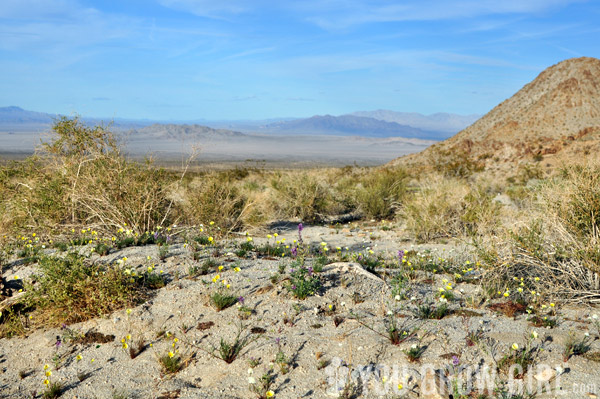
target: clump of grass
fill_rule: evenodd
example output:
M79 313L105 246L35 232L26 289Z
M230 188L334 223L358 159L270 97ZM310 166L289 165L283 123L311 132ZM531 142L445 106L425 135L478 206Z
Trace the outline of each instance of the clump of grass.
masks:
M177 354L172 351L170 351L163 355L158 358L159 362L164 373L169 374L175 374L183 368L183 364L181 356Z
M224 361L229 364L236 360L243 350L255 340L252 335L248 335L242 336L244 329L242 326L240 326L236 336L231 343L222 338L221 337L219 345L217 348L213 347L210 352L213 356L223 360Z
M563 352L563 359L566 363L572 356L579 356L589 352L591 348L591 344L592 340L589 336L585 336L581 339L577 339L574 335L570 335L566 343L565 344L565 348Z
M417 318L425 320L430 319L434 319L439 320L450 314L450 311L447 304L443 303L436 307L429 303L430 304L423 304L414 309L413 312Z
M379 335L389 340L392 345L399 345L417 336L419 329L418 327L410 326L399 326L395 314L390 314L386 320L386 325L385 334L379 331L365 323L359 316L352 314L353 318L357 320L359 324L365 327Z
M242 227L244 223L244 218L250 205L246 196L239 188L234 180L224 179L221 173L215 172L197 177L188 184L185 196L189 203L182 211L189 222L193 224L199 224L207 220L214 221L214 224L226 231L231 231L236 230Z
M527 338L526 343L522 348L517 343L513 343L508 354L501 358L497 365L499 370L507 374L512 368L513 377L518 378L522 378L524 374L528 369L529 367L534 365L543 349L541 344L534 344L534 342L537 338L537 334L535 331Z
M285 249L285 245L266 243L259 247L255 248L259 255L266 256L277 257L281 257L289 254L289 250Z
M300 173L280 173L271 180L271 186L275 193L274 204L275 211L288 217L296 217L306 222L315 222L320 220L322 216L331 212L335 204L332 194L326 183L321 181L315 176L307 172Z
M238 297L234 295L228 294L230 293L220 291L216 291L211 295L210 299L212 304L217 311L221 311L233 305L238 302Z
M49 383L46 388L42 395L44 399L54 399L59 397L62 395L62 391L63 387L62 386L59 382L55 381Z
M422 356L425 352L427 348L427 346L422 345L419 343L415 344L413 344L409 349L405 350L404 351L407 357L410 362L415 362L419 361Z
M359 209L367 218L384 219L394 216L402 201L406 192L406 183L408 175L403 169L397 168L387 168L374 171L359 179L360 183L356 192L356 201Z
M428 241L436 238L458 236L469 234L482 234L495 231L501 206L493 201L493 191L485 186L472 186L460 178L450 178L433 175L424 180L418 190L408 198L402 209L402 213L407 222L407 229L414 234L418 241Z

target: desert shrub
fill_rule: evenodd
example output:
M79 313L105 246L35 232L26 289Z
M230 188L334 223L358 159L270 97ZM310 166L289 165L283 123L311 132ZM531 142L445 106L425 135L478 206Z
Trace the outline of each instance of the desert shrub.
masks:
M55 122L49 140L42 144L41 153L43 158L34 157L3 170L1 181L2 191L7 191L10 195L3 203L3 207L12 213L12 225L52 227L65 222L93 226L98 230L114 230L124 227L139 233L152 230L163 223L168 223L172 203L169 199L170 186L177 180L163 169L154 167L151 160L142 165L128 161L121 153L114 134L103 126L88 127L76 118L71 119L63 117Z
M531 216L499 239L494 248L487 246L484 251L488 256L487 262L491 265L484 280L491 291L507 285L507 281L518 281L522 278L527 288L538 293L550 300L560 298L565 301L588 302L600 302L600 253L598 237L598 228L600 224L600 179L597 166L567 166L554 179L541 183L537 190L537 203L531 209Z
M544 187L542 193L542 199L545 205L560 221L569 233L585 240L597 241L600 234L600 167L578 165L563 168L559 177Z
M552 300L559 298L564 301L583 302L600 302L600 278L598 274L598 263L595 256L591 256L585 242L567 232L560 223L550 219L539 219L515 227L510 233L499 238L494 247L489 245L482 249L482 257L488 265L482 280L488 292L508 291L512 293L522 288L540 294L538 300ZM536 300L535 296L530 299Z
M136 303L143 295L143 290L117 267L89 264L84 257L74 254L68 254L65 258L51 257L42 257L39 262L39 272L34 278L35 284L26 286L24 298L21 303L31 313L33 322L38 325L55 326L83 321L107 314L117 309Z
M313 222L321 220L323 216L331 212L332 208L333 200L331 193L323 182L319 181L316 177L307 172L296 172L294 173L281 173L275 176L271 181L271 186L274 191L275 196L274 201L274 209L283 217L296 217L306 222Z
M222 179L221 174L209 174L195 179L187 188L186 198L188 203L185 210L187 220L193 224L207 223L210 221L214 221L216 225L227 231L239 229L244 226L243 217L248 208L248 203L246 198L241 191L231 179Z
M500 205L494 202L491 194L484 185L470 186L464 180L441 177L441 175L434 175L427 178L413 194L408 196L402 210L402 214L406 221L408 230L412 232L418 240L424 241L440 237L459 236L465 234L480 234L486 232L493 231L496 225L500 211Z
M484 160L473 160L460 149L453 149L449 150L438 150L431 153L433 154L430 160L431 165L433 165L433 169L447 177L464 178L471 176L476 172L480 172L484 170L485 166Z
M54 173L46 168L39 158L34 156L24 161L11 163L0 167L0 223L6 226L6 231L10 228L49 226L54 226L67 220L69 213L68 204L64 201L67 187L67 180L63 175Z
M360 179L356 194L356 200L359 209L367 218L376 218L381 219L393 217L406 191L406 183L407 173L402 169L380 169L372 171L368 174Z

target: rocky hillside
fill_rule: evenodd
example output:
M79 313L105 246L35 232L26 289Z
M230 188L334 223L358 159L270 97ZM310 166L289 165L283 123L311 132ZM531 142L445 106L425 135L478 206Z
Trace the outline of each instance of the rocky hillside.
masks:
M542 167L551 170L553 166L572 161L586 159L597 154L600 149L600 60L595 58L582 57L563 61L545 70L534 80L511 97L500 104L472 125L445 141L433 146L421 153L394 160L393 164L422 164L436 162L443 158L460 156L478 163L487 170L504 173L523 163L540 162Z

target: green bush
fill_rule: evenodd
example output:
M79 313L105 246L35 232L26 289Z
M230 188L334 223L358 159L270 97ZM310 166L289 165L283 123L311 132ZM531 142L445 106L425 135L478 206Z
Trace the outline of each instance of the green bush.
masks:
M195 180L187 187L186 198L188 204L185 210L187 220L193 224L205 224L210 221L214 221L216 225L225 230L238 230L244 226L243 216L244 212L247 208L247 200L235 183L230 180L222 180L220 174L210 174L202 176Z
M407 173L402 169L382 169L378 170L374 170L362 178L356 195L358 207L366 217L371 218L383 219L393 217L401 202L406 192L406 185Z
M137 303L143 296L143 289L117 267L90 264L82 256L72 253L63 258L46 256L41 258L39 262L39 271L33 278L35 285L30 284L26 285L25 294L22 303L32 316L33 323L38 325L55 326L83 321L108 314L113 311Z
M305 222L313 222L321 220L323 216L330 212L333 201L332 195L325 185L310 174L305 172L290 174L280 174L271 180L271 186L275 192L274 207L283 217L296 217Z

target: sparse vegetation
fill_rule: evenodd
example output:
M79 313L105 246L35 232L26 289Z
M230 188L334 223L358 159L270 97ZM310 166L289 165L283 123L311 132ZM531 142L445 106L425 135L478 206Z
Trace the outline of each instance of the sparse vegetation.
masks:
M363 385L352 366L320 357L305 368L304 357L289 351L288 338L307 340L292 348L329 344L312 336L334 336L363 357L365 347L350 330L381 340L383 363L390 352L404 352L410 362L417 362L443 347L449 357L462 348L457 362L471 355L497 366L504 376L523 378L528 368L538 364L544 344L532 336L511 345L489 338L489 321L515 324L526 319L532 326L558 336L566 330L563 303L598 301L600 185L600 168L567 166L559 175L545 179L539 165L525 166L506 182L489 182L476 175L489 156L476 161L451 159L437 163L432 174L396 167L272 171L247 169L174 173L148 164L134 163L122 155L113 135L104 127L88 128L78 121L63 118L55 125L55 138L45 145L43 156L0 166L0 332L2 338L27 335L37 328L62 327L47 362L82 380L94 376L96 368L84 366L73 345L86 356L108 347L115 337L66 325L108 316L120 332L122 351L107 363L128 361L134 367L154 350L162 374L175 375L191 362L206 362L184 353L183 344L209 352L224 368L249 351L249 369L257 369L263 356L265 371L256 378L249 372L250 392L258 398L269 398L287 387L286 378L296 378L297 367L329 373L336 364L349 368L345 387L336 393L345 398L358 396ZM598 320L589 315L588 335L566 340L562 360L598 361L594 338ZM175 299L158 334L136 334L153 301L142 303L156 294ZM286 344L269 353L269 346L249 345L256 340L269 340L284 335ZM59 397L63 388L48 375L44 397ZM465 330L458 338L443 328L462 316ZM500 384L491 397L524 398L506 390ZM324 222L304 237L299 222ZM515 203L505 207L495 200L496 194L506 194ZM252 324L231 332L230 317ZM199 300L193 303L180 294L192 286ZM418 332L437 331L426 346ZM22 383L28 383L29 373L23 367L18 374ZM325 266L334 262L358 262L364 270L349 264ZM411 247L413 238L433 245ZM195 310L182 313L178 300ZM482 324L469 329L468 318ZM267 307L272 299L277 302L277 311ZM217 345L207 348L204 339ZM385 384L384 375L374 382Z

